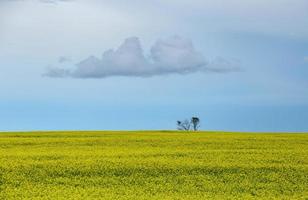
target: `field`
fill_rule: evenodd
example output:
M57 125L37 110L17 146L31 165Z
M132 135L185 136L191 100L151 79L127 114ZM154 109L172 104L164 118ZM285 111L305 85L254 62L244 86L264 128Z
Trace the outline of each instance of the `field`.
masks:
M154 131L127 131L119 132L113 131L91 132L46 132L0 133L0 199L66 199L178 199L308 199L308 134L246 133L200 132Z

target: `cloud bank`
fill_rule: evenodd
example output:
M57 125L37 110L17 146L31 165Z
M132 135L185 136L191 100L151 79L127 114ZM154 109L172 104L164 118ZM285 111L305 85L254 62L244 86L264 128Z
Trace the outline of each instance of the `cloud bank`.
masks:
M62 78L66 77L81 78L103 78L113 76L150 77L152 76L168 74L187 74L197 72L210 72L223 73L235 71L238 71L238 63L232 61L228 61L222 58L218 58L209 63L200 52L196 51L192 43L189 39L185 39L178 36L174 36L169 38L156 41L154 45L151 47L149 56L145 56L139 40L137 37L132 37L128 38L115 50L112 49L105 51L101 57L90 56L76 64L73 70L55 67L49 68L47 72L43 75L50 77L55 77Z

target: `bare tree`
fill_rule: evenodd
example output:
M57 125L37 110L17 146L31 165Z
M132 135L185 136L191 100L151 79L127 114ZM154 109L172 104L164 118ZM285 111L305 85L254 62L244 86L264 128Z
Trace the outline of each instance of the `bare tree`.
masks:
M200 126L200 119L197 117L192 117L191 119L191 123L193 127L193 130L196 131L197 131Z
M178 130L182 130L189 131L191 128L191 122L190 121L186 119L187 120L181 121L177 121Z

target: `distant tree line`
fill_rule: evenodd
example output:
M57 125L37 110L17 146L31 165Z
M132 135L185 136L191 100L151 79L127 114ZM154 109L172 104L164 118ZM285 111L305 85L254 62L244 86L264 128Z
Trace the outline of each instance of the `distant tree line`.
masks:
M197 117L192 117L190 120L186 119L182 121L177 121L177 129L179 130L183 130L187 131L192 130L197 131L200 127L200 119Z

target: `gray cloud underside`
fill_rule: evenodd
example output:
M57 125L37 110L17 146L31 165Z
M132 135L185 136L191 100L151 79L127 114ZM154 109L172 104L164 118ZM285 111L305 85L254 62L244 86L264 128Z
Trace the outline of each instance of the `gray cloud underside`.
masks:
M175 36L163 40L161 39L157 41L151 48L149 57L145 57L138 38L136 37L127 38L116 51L111 49L104 52L101 58L91 56L75 65L75 69L71 70L53 67L48 69L48 71L44 74L45 76L63 78L63 77L84 78L103 78L113 76L124 76L149 77L157 75L172 74L187 74L197 72L208 72L225 73L239 70L238 65L240 64L235 61L229 61L222 58L217 58L210 62L207 61L200 52L196 51L191 41L177 36Z

